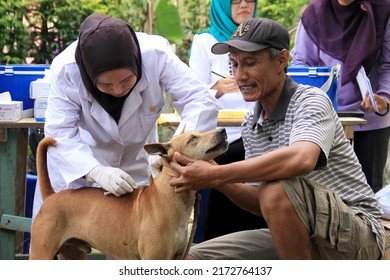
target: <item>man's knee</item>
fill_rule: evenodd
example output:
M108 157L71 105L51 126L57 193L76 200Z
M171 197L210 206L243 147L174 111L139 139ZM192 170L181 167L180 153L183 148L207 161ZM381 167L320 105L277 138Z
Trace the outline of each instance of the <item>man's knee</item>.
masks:
M282 212L286 212L290 211L294 209L286 194L282 185L279 181L274 181L270 182L266 182L261 185L259 191L259 202L262 215L266 219L270 217L271 215Z

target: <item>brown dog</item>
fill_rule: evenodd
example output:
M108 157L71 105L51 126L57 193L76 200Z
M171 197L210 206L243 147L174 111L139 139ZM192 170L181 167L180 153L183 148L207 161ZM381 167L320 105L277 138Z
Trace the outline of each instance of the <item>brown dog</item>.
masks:
M193 159L211 160L226 151L228 144L225 128L202 133L189 132L173 137L171 141L166 143L145 145L145 149L149 154L160 155L164 158L162 169L155 179L150 178L149 186L140 188L131 193L118 197L111 195L105 196L103 189L87 187L76 190L66 190L55 193L49 180L47 166L47 150L49 146L56 146L56 141L52 138L45 138L40 142L37 153L38 178L41 192L44 202L32 225L30 259L53 259L59 253L64 258L84 259L89 250L79 250L92 247L116 259L152 259L156 260L171 259L184 259L192 239L188 237L188 224L193 208L195 200L195 192L191 191L177 193L169 184L170 179L178 174L169 167L175 150Z

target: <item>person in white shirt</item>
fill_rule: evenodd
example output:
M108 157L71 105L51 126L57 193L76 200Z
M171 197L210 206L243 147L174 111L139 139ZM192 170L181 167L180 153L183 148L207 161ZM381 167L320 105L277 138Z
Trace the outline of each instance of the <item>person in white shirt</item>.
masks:
M210 28L194 35L190 52L189 61L189 66L197 75L202 81L209 85L216 100L220 110L243 111L247 111L253 107L254 102L245 102L232 74L232 68L230 63L228 54L220 55L216 55L211 52L211 47L216 43L229 40L231 36L239 24L245 20L256 16L257 0L212 0L210 6ZM265 226L265 223L260 221L258 217L241 209L234 204L224 195L215 189L201 191L208 198L205 214L205 219L203 227L203 238L206 240L225 234L246 229L251 229ZM229 144L229 148L227 152L219 157L215 161L219 164L225 164L244 159L244 150L242 142L240 127L226 127Z
M117 196L131 192L137 187L137 183L149 179L148 156L143 147L145 143L157 142L157 120L162 111L165 91L172 95L173 105L185 123L187 131L206 131L216 128L218 111L216 103L210 95L208 87L198 79L188 66L175 55L168 41L161 36L136 33L129 24L122 20L99 14L92 14L85 19L80 28L79 38L53 60L51 67L51 81L49 98L45 118L45 135L55 138L58 144L56 148L50 148L48 152L48 165L51 182L55 191L70 188L75 189L85 186L93 186L100 187ZM38 211L42 202L38 186L35 196L33 218Z

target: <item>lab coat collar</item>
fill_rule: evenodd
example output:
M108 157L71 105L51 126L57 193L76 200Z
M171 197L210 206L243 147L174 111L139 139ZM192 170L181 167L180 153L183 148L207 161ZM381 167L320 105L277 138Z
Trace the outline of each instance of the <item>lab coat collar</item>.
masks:
M123 108L127 108L126 109L122 111L121 117L119 121L119 127L123 124L127 122L127 121L134 113L142 103L143 97L141 96L142 92L146 89L148 84L148 80L146 75L143 71L141 79L137 84L135 88L134 88L125 102Z

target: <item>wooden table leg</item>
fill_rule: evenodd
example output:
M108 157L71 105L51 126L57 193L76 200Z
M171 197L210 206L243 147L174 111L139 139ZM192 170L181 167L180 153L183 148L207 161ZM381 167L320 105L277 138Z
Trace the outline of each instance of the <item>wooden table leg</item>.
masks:
M344 126L344 128L345 134L347 139L353 140L354 134L354 126Z
M7 140L4 142L0 142L0 217L4 214L19 216L24 216L24 208L26 180L27 143L28 139L28 128L7 128ZM16 245L23 241L23 236L22 232L17 232L0 228L0 259L15 259L16 249ZM18 251L24 247L18 247Z
M7 140L7 129L5 128L0 128L0 142L6 142Z

